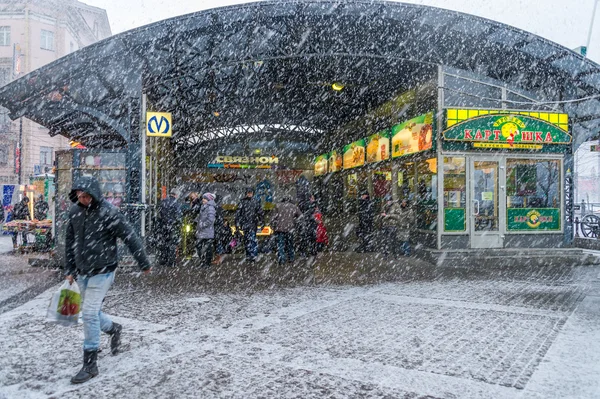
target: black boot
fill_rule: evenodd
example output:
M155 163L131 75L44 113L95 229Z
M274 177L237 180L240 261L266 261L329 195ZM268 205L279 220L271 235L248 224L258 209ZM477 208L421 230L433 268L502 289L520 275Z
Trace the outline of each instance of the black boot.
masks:
M85 350L84 353L83 368L79 371L77 375L71 378L71 383L76 384L84 383L89 380L98 375L97 360L97 350Z
M121 335L122 327L121 325L114 322L113 321L113 325L110 331L106 332L111 336L111 340L110 344L111 348L111 354L114 355L118 354L121 343Z

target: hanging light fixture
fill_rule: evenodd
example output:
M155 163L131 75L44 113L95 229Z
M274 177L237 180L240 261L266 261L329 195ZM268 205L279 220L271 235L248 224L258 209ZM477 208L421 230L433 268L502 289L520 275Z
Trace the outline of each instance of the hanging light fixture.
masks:
M342 83L338 82L334 82L331 86L334 91L342 91L345 87Z

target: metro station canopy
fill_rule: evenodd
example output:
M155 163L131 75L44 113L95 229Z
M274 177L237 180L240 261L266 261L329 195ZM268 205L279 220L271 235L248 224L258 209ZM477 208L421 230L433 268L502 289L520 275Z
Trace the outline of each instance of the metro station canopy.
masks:
M89 146L126 144L137 125L132 120L140 120L140 98L145 92L149 109L173 113L175 140L185 143L190 136L210 141L239 126L279 124L328 131L359 117L437 70L438 65L470 71L535 93L550 81L556 89L549 101L577 100L564 104L564 111L569 113L576 144L596 137L600 123L600 67L570 50L532 34L489 20L448 10L394 2L353 0L335 1L298 0L294 1L266 1L203 11L159 22L114 36L66 56L15 81L0 90L0 105L9 109L11 118L26 117L50 129L50 135L61 134ZM340 93L331 90L332 82L342 82L347 86Z

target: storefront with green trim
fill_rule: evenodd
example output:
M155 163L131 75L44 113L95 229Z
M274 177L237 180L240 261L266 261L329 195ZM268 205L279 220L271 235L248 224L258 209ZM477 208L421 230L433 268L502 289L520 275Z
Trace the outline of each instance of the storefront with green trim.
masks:
M440 169L440 217L443 229L440 233L440 248L500 248L555 247L564 245L565 198L563 181L565 176L564 159L570 153L572 137L569 133L568 115L564 113L483 109L450 109L444 109L439 155Z
M356 205L360 193L367 191L380 207L386 195L392 195L395 200L408 199L416 214L412 236L413 243L434 249L466 249L555 247L565 245L565 174L565 156L570 155L572 138L569 132L569 119L566 113L494 109L443 108L441 112L431 111L400 122L315 158L315 178L325 204L346 220L357 212Z

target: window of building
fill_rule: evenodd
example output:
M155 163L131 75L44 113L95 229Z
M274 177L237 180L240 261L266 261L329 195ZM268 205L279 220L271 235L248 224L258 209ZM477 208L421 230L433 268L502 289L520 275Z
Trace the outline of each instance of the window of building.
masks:
M8 46L11 44L10 31L11 31L10 26L0 26L0 46Z
M444 157L444 163L443 167L444 173L444 231L449 232L462 232L466 230L466 161L464 157Z
M7 166L9 161L9 145L3 144L4 145L0 145L0 166Z
M52 160L53 148L51 147L40 147L40 165L42 170L46 167L51 167L52 165Z
M41 30L41 48L46 50L50 50L53 51L54 49L54 32L45 30Z
M433 231L437 230L437 166L437 157L417 162L417 171L415 200L413 206L417 213L416 224L417 228L423 230Z
M506 170L507 219L509 231L524 230L561 230L561 183L560 160L542 160L508 159Z

